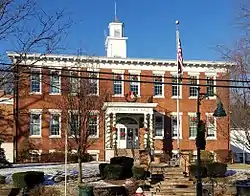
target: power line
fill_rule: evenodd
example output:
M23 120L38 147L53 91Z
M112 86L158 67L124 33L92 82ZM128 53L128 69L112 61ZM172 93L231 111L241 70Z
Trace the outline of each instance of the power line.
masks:
M213 87L230 88L234 88L249 89L249 87L236 85L222 85L200 84L180 83L170 82L161 82L149 81L142 80L138 81L134 81L132 82L143 83L150 83L154 84L156 83L172 85L190 86L199 87L197 86L204 87ZM113 78L109 78L97 77L99 78L88 76L79 76L63 74L57 74L58 76L62 77L71 78L88 79L100 80L109 81L118 81L118 80ZM22 73L29 74L36 73L33 71L22 71ZM52 76L56 75L52 73L43 73L41 75ZM6 70L0 69L0 71L3 71L15 73L17 72L13 70ZM130 82L133 80L123 79L119 79L120 82L121 81L126 82ZM87 72L94 73L100 73L98 72L89 71ZM106 71L105 73L107 73Z
M15 66L18 66L25 67L33 69L39 68L48 70L59 71L67 71L65 70L72 71L82 73L97 73L101 74L110 75L116 74L117 73L108 72L96 71L84 70L80 70L79 71L80 67L70 67L71 70L64 68L53 68L40 65L41 66L33 65L35 66L19 64ZM240 83L250 83L250 80L244 80L226 79L213 79L213 81L222 82ZM173 76L161 76L162 75L160 74L155 74L155 76L159 76L160 76L165 79L173 79ZM140 74L140 77L150 78L154 78L154 76L152 75L150 75ZM205 78L192 78L192 80L207 81L207 79ZM190 78L186 77L181 77L182 80L190 80ZM0 64L8 65L12 65L13 64L1 63ZM124 74L123 75L128 76L132 75L130 74L122 73ZM161 71L164 72L166 71ZM211 77L213 77L212 75Z

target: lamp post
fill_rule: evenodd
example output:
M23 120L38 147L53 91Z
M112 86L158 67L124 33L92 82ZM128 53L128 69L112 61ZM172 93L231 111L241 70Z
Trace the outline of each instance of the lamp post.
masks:
M201 149L200 142L196 142L197 154L197 175L196 190L197 196L202 196L202 187L201 170ZM197 87L197 124L197 136L199 132L200 122L200 109L201 101L204 99L209 97L209 95L205 93L200 93L200 87ZM225 117L226 115L226 113L223 107L223 105L219 97L215 94L214 94L217 98L217 107L213 115L215 117Z

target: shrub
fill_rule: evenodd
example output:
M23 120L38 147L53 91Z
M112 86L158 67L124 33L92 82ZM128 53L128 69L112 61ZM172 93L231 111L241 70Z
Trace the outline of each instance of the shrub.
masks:
M111 158L110 163L113 164L117 164L122 166L123 168L123 176L127 178L131 177L132 175L132 169L134 161L134 159L129 157L121 156L119 157L115 157Z
M32 171L28 171L26 172L22 172L14 173L12 176L13 181L13 185L18 188L25 188L23 187L33 188L34 186L39 184L43 182L44 180L44 172Z
M216 150L215 152L217 156L216 157L218 162L226 163L230 163L232 160L232 152L229 150L223 149L219 149L221 150Z
M212 163L207 165L207 170L208 176L213 177L224 177L226 173L227 169L227 165L223 163L217 162Z
M99 163L99 168L100 176L101 178L105 178L104 172L104 168L109 164L106 163L101 163L100 165Z
M145 179L146 175L146 172L144 168L142 167L137 167L136 166L132 167L132 169L133 177L137 179Z
M206 160L206 162L214 162L214 154L208 151L202 150L201 153L201 160Z
M0 175L0 184L5 184L5 178L7 177Z
M123 176L124 178L123 173L123 166L116 164L107 164L104 169L104 175L106 179L110 179L117 180L122 179Z
M190 176L193 177L197 177L197 165L190 165L189 168ZM207 178L207 168L202 165L201 166L201 177L205 178L206 176Z

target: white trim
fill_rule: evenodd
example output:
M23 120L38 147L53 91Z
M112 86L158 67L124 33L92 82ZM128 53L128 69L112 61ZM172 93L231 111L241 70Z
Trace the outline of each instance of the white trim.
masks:
M179 112L179 120L180 122L179 126L180 124L179 131L179 139L182 139L182 122L183 112ZM177 112L172 112L170 113L171 123L172 121L171 115L172 116L177 116ZM178 136L172 137L174 136L171 135L172 139L177 140L178 138ZM171 134L172 134L172 126L171 127ZM172 123L170 124L172 125Z
M112 69L112 73L119 74L124 74L125 72L125 70L122 70Z
M62 110L60 109L48 109L49 113L56 114L61 114Z
M152 71L153 75L162 75L164 78L165 72L166 71L160 71L154 70Z
M163 150L154 150L154 154L162 154L163 152Z
M189 126L189 118L192 117L196 117L197 119L197 114L194 112L188 112L188 135L190 135L189 131L190 133ZM195 137L189 137L189 140L195 140L196 139L196 135ZM197 124L196 125L197 127ZM197 134L197 133L196 132L196 134Z
M99 76L101 74L97 73L93 73L96 74L97 86L97 93L95 94L89 94L87 95L94 96L99 96L99 88L100 84L98 83L100 83ZM89 70L88 68L88 71L92 71L99 72L99 69L95 69ZM89 74L92 74L90 73L88 73L88 78L89 76ZM93 78L92 80L94 80Z
M140 79L140 73L142 72L138 71L129 70L129 92L130 90L131 86L130 88L132 82L136 83L136 84L138 87L138 92L137 96L139 99L140 95L141 89L140 90L141 86ZM130 73L132 75L136 75L138 79L137 81L130 80Z
M162 95L154 95L153 98L165 98L165 93L164 88L165 90L164 79L164 72L157 72L153 71L153 79L154 81L154 77L155 77L159 76L162 77L162 85L161 83L162 87ZM155 84L154 82L154 87L152 88L155 88Z
M197 86L192 86L194 87L198 87L199 83L200 85L199 78L200 73L196 74L194 74L191 72L189 72L188 75L189 76L193 77L192 76L198 77L196 78L197 84ZM190 89L191 85L188 86L188 91L189 99L197 99L198 95L198 90L197 92L196 90L197 94L196 96L190 96ZM190 81L190 78L189 79Z
M112 91L113 91L112 97L124 97L124 77L123 73L121 73L113 72L113 77L115 73L116 74L120 74L121 75L121 79L122 93L120 94L114 94L114 79L112 82L113 86L111 87L113 87Z
M51 149L50 151L49 149L49 153L53 153L57 151L55 149Z
M96 159L98 159L95 161L99 161L99 158L100 150L87 150L87 153L90 155L96 155Z
M49 95L61 95L61 71L57 70L50 70L50 74L51 74L49 78L50 78L49 87ZM51 84L51 80L53 76L53 72L58 72L59 82L59 92L55 92L57 93L54 92L51 92L52 85Z
M87 150L87 153L100 153L100 150Z
M173 83L171 86L171 99L178 99L176 98L182 99L182 86L184 85L179 85L179 87L180 95L178 96L174 96L172 95L172 91ZM175 72L170 72L171 76L172 74L171 83L173 79L173 77L177 77L177 73ZM180 81L179 79L179 83L182 83ZM178 85L173 85L176 86Z
M3 104L9 105L13 105L14 101L14 99L12 98L0 98L0 105Z
M42 109L30 109L29 112L29 137L32 138L41 138L42 136ZM30 135L31 133L31 115L34 114L39 115L40 121L40 125L39 130L40 134L38 135Z
M214 121L214 136L210 137L212 136L209 137L206 137L206 140L217 140L217 124L216 119L214 116L213 118L213 113L205 113L206 119L206 121L210 120L207 118L210 116L212 116ZM208 133L208 129L206 125L206 130L207 128L206 132Z
M97 131L96 135L90 136L88 137L91 138L99 138L100 137L99 132L100 132L99 128L100 124L99 126L100 122L100 112L96 110L91 110L90 113L92 113L96 115L97 115Z
M49 125L50 123L49 134L49 138L53 139L54 138L61 138L61 112L49 112L51 113L50 116L50 121ZM59 115L59 135L51 135L51 122L52 118L51 120L52 115L56 115L55 114Z
M200 73L201 72L188 72L188 76L197 76L199 79Z
M38 95L42 94L42 69L40 68L31 68L30 72L31 71L29 78L29 83L30 87L29 94L32 95ZM40 87L40 91L38 92L36 92L32 91L32 87L31 82L32 72L36 72L37 70L39 72L40 84L39 83Z
M214 88L214 94L216 94L216 73L205 73L205 78L209 77L213 77L214 85L215 85ZM215 99L218 97L214 96L210 96L206 99Z
M129 74L132 74L140 76L141 72L141 70L128 70Z
M163 124L162 132L162 136L154 136L154 139L163 139L164 137L165 120L164 116L165 118L165 112L163 113L164 112L159 113L161 112L155 112L154 114L155 118L154 118L155 121L153 123L156 124L156 121L155 123L156 119L156 117L161 117L162 119L162 126Z

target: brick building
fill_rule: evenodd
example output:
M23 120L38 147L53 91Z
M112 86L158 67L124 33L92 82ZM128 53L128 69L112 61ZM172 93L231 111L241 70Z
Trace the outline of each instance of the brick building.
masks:
M97 111L95 118L91 119L91 134L97 140L86 150L99 160L109 160L114 154L115 144L118 149L145 149L145 137L149 136L150 146L158 153L165 151L175 151L177 147L177 138L178 134L176 116L176 100L178 94L176 82L176 61L166 60L127 58L126 39L122 23L116 21L109 24L109 32L105 44L107 53L107 57L96 57L61 55L48 55L44 57L38 54L29 54L19 67L21 74L26 79L19 82L19 115L20 125L18 129L19 135L19 149L24 138L28 139L39 152L47 152L57 150L63 150L65 131L69 129L63 116L64 108L58 107L58 103L62 102L63 97L68 95L63 88L66 83L76 83L73 76L67 81L66 77L74 72L80 76L86 76L88 70L95 72L94 77L92 72L90 82L93 94L106 97L101 111ZM216 87L212 85L224 86L229 84L224 81L218 81L228 78L228 64L224 62L194 61L184 61L184 70L179 91L180 115L180 150L195 150L196 124L197 84L201 85L201 92L208 93L209 99L202 100L201 109L201 119L206 120L207 132L207 150L214 151L218 149L229 150L229 116L222 119L215 119L212 115L216 107L216 93L222 101L225 109L229 112L229 88ZM14 64L20 55L9 52L8 55Z

